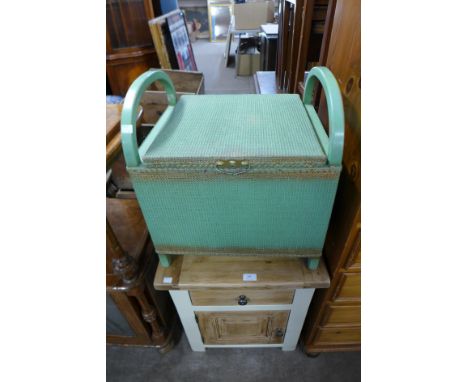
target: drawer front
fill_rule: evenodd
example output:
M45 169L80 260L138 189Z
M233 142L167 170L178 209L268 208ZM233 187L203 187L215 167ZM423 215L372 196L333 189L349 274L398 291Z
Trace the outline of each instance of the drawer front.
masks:
M289 316L289 311L253 311L251 312L195 312L200 330L204 343L208 345L223 344L281 344L284 340L284 336Z
M361 319L361 306L338 306L330 305L326 307L321 323L321 326L329 326L346 325L344 326L360 325Z
M361 327L350 327L348 328L344 327L338 328L320 328L317 333L314 343L316 345L329 345L340 344L344 345L353 344L360 344L361 340Z
M339 281L333 295L333 300L338 302L345 301L355 301L359 302L361 298L361 277L360 273L347 273L342 273Z
M294 293L294 289L288 290L250 289L213 289L209 290L194 290L190 291L190 295L193 306L218 306L223 305L227 306L234 305L264 305L291 304L293 299ZM245 295L245 299L240 297Z

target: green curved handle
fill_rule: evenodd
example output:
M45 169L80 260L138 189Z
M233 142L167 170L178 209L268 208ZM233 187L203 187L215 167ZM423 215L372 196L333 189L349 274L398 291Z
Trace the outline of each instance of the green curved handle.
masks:
M138 77L132 84L128 90L125 99L122 110L121 119L121 139L124 156L126 161L127 167L136 167L140 165L141 160L138 149L136 134L136 124L137 110L144 92L151 84L157 81L161 82L166 92L169 105L161 118L156 125L164 124L168 116L172 111L177 101L175 88L169 76L163 70L149 70Z
M310 118L321 143L327 155L329 165L339 166L342 162L344 141L344 114L343 105L340 88L335 78L330 70L325 67L315 67L310 70L305 84L303 101ZM314 108L311 104L317 80L321 83L324 90L328 110L329 128L329 136L327 137L325 130Z

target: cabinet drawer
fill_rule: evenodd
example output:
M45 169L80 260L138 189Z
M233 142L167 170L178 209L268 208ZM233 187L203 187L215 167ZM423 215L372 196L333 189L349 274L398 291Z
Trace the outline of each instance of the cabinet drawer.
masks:
M223 344L279 344L283 342L289 316L289 311L254 311L250 312L195 312L200 330L204 343L208 345Z
M334 301L360 301L361 295L361 277L360 273L347 273L345 272L341 274L340 279L334 292L332 297Z
M321 326L327 326L345 325L349 326L354 325L360 325L361 319L361 306L338 306L331 305L326 308L321 322Z
M360 344L361 338L361 327L337 327L335 328L320 328L317 333L314 344L319 345L344 344Z
M241 305L247 305L245 304L239 304L239 301L246 300L247 304L252 305L265 305L288 304L292 303L294 293L294 289L288 290L250 289L212 289L210 290L194 290L190 291L190 296L193 306L200 306ZM240 296L245 296L245 299L240 299Z

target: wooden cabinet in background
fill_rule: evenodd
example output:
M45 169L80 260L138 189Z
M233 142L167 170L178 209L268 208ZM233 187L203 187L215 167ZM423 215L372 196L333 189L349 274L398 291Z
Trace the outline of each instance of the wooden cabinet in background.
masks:
M279 91L287 93L294 93L298 92L298 85L304 78L304 73L319 62L323 45L327 38L327 31L335 0L280 0L278 9L279 13L279 28L276 73L276 84Z
M155 8L152 0L106 0L106 69L108 82L113 95L119 95L124 96L132 82L142 73L151 68L155 68L159 67L159 62L156 54L148 25L148 20L160 15L155 13Z
M361 166L360 151L361 131L360 127L361 113L360 0L329 0L335 2L333 16L330 20L332 26L329 41L322 49L326 54L322 64L328 67L336 77L342 93L345 115L345 138L343 160L343 168L327 235L324 247L324 258L327 263L331 279L331 288L319 290L314 296L303 333L303 344L305 353L312 355L326 351L360 350L361 270ZM327 115L326 104L322 94L319 98L319 115L325 126L327 125Z

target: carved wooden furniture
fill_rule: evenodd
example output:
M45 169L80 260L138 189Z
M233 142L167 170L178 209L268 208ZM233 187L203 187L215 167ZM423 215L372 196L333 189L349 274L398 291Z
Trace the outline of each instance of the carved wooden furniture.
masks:
M170 350L178 334L178 323L173 306L167 293L156 292L151 285L157 262L144 220L133 192L128 189L131 185L122 163L120 140L120 115L121 105L107 105L106 147L107 169L113 168L115 174L108 170L107 184L108 196L106 200L106 255L107 329L107 343L118 344L156 346L163 352ZM141 107L137 119L141 121Z
M344 103L345 117L345 140L343 162L343 169L337 193L336 200L324 248L324 256L327 262L331 278L331 287L327 290L321 290L314 296L304 335L304 350L310 354L329 351L360 350L360 312L361 304L360 281L361 259L361 187L360 132L361 98L360 21L360 0L337 0L330 40L324 63L334 72L340 85ZM326 123L327 115L322 97L319 107L319 115Z
M108 79L112 94L124 96L131 83L142 73L152 67L159 67L159 63L155 52L147 22L150 19L156 17L153 7L153 1L149 0L106 0L106 70Z
M276 71L276 80L278 88L289 93L294 93L298 91L298 83L304 79L304 72L317 65L319 58L324 38L326 38L327 20L332 8L333 0L279 0L279 26L278 49Z
M329 278L325 267L322 263L316 270L308 270L304 259L292 258L271 258L222 256L218 257L208 256L195 257L191 256L178 256L169 268L159 266L154 281L154 287L158 290L168 290L175 304L191 347L193 351L203 351L207 348L242 347L278 347L285 351L295 350L309 304L315 289L329 287Z
M156 267L156 260L153 253L153 247L146 234L141 238L138 257L130 255L122 250L122 246L118 242L108 221L106 232L107 240L107 258L108 270L106 292L112 302L108 300L108 304L114 303L118 310L112 314L121 314L120 320L126 321L129 329L125 333L121 333L109 330L109 321L116 321L116 317L108 317L107 343L112 344L139 345L154 346L160 348L160 352L166 352L172 348L177 330L177 321L171 311L173 309L167 295L155 291L150 283ZM128 200L126 204L135 203L131 206L124 206L128 209L137 210L138 206L135 200ZM107 208L115 208L113 205Z
M331 72L327 68L315 67L309 74L303 103L297 95L283 94L266 96L248 95L183 95L177 103L174 86L164 71L147 71L131 85L123 107L121 128L123 149L127 167L156 250L163 266L169 266L172 255L223 255L296 256L308 257L308 267L315 269L318 265L332 208L340 171L343 146L343 112L339 88ZM140 147L137 142L135 123L136 109L146 88L156 81L161 82L168 94L169 106ZM311 103L314 90L319 82L322 86L327 99L329 122L328 137Z

